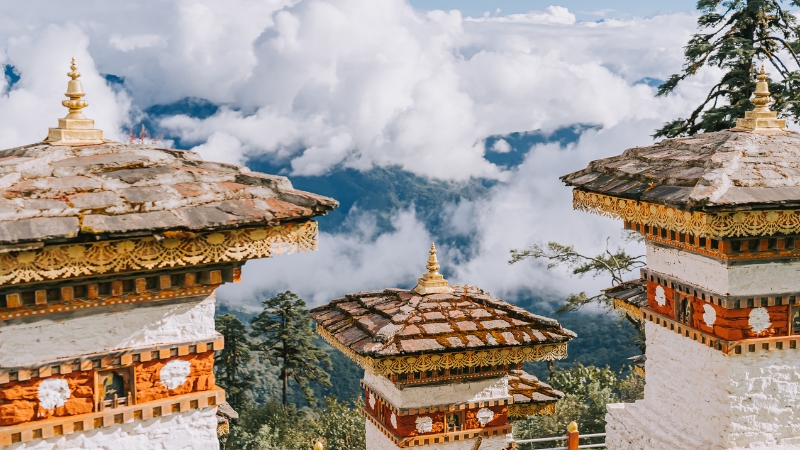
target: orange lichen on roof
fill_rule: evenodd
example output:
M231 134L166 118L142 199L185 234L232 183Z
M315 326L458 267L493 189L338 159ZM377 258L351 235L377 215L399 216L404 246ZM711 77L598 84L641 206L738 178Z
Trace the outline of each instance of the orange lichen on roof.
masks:
M453 285L453 294L443 293L420 295L411 290L391 289L354 293L333 301L327 305L312 309L311 314L319 326L341 345L362 356L379 357L505 347L560 343L567 342L577 335L562 327L556 320L536 315L492 296L475 286Z

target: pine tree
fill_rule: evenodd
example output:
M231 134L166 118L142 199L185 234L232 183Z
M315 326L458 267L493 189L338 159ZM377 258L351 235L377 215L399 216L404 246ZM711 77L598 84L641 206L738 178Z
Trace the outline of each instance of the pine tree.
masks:
M251 335L255 340L251 347L271 363L280 367L282 386L282 404L286 406L288 399L289 379L295 380L310 405L316 405L316 400L308 382L314 381L330 386L330 377L320 364L331 370L331 361L327 354L313 343L314 333L312 327L312 320L307 311L305 302L292 292L286 291L264 301L262 312L251 321Z
M222 334L226 346L215 355L215 369L218 385L225 389L227 400L235 410L240 410L245 406L246 398L246 392L252 388L253 381L251 376L244 369L246 364L251 361L250 344L245 325L234 316L230 314L225 314L216 318L216 330Z
M755 76L758 60L769 63L773 81L768 85L774 102L770 108L779 112L779 116L800 119L800 105L798 97L800 93L800 61L796 53L800 48L800 28L794 15L783 8L782 4L800 7L800 0L698 0L697 7L702 14L698 19L698 27L702 32L693 35L685 48L685 64L681 73L673 75L659 87L657 95L662 96L672 93L680 82L697 73L700 68L707 65L721 68L725 73L703 101L688 117L665 123L663 127L655 132L654 137L672 137L724 130L734 127L736 118L744 117L744 112L753 109L750 99L755 89Z

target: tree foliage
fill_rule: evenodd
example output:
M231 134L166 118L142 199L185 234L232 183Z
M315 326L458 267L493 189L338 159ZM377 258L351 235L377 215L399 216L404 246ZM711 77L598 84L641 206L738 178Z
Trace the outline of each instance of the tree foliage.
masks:
M306 413L297 409L293 404L283 405L276 399L270 399L263 405L255 407L250 407L240 411L240 417L231 428L230 434L220 440L224 449L237 450L288 450L311 449L312 442Z
M588 274L594 277L601 276L609 276L613 287L623 282L625 276L636 269L645 266L644 255L630 256L623 248L618 248L612 252L608 246L608 241L604 252L594 256L585 255L575 250L574 246L566 245L551 241L546 244L538 243L526 249L512 249L509 264L513 264L529 258L548 260L547 268L550 269L561 266L565 266L571 269L574 275L583 276ZM576 294L570 294L565 300L564 304L555 312L560 313L575 311L588 304L594 302L606 307L611 307L611 299L602 293L590 297L584 291Z
M326 397L322 408L315 411L316 418L312 420L311 427L313 436L321 438L327 450L366 450L365 419L360 412L364 404L360 397L354 400L352 408L346 403L340 402L334 397Z
M258 353L260 357L279 367L281 371L282 391L282 404L287 406L288 400L289 380L294 380L303 393L309 404L316 405L316 400L313 391L308 383L313 381L330 386L330 376L323 368L331 369L331 362L328 354L314 344L314 333L311 319L306 308L306 303L292 292L287 291L263 301L264 310L251 320L252 349Z
M688 118L681 118L667 123L654 133L654 137L673 137L728 129L734 126L736 118L744 117L744 112L754 108L750 100L755 88L756 61L765 61L771 66L770 71L778 74L769 85L774 102L771 108L783 116L788 116L796 120L800 119L800 104L797 97L800 86L800 61L796 53L800 48L800 30L795 16L781 5L800 6L800 0L698 0L697 7L701 13L697 23L700 32L693 35L685 48L685 63L681 73L675 74L659 87L657 95L662 96L672 93L681 82L697 73L704 66L719 67L724 73L719 82L714 85L702 103L692 111Z
M221 439L223 450L311 450L316 441L322 441L326 450L366 450L365 435L365 419L359 412L363 403L359 400L354 401L352 407L345 402L340 402L334 397L326 397L323 406L312 411L301 411L291 404L285 406L275 399L271 399L262 406L245 409L241 413L241 417L228 435Z
M244 368L252 359L247 329L245 325L234 316L229 313L216 318L216 330L222 334L226 346L215 355L215 371L217 384L225 390L227 400L235 410L240 410L246 405L247 395L253 384L252 376Z
M630 371L624 378L621 373L616 373L607 367L603 368L582 365L578 362L574 367L553 372L549 380L553 387L565 393L565 397L556 404L556 412L551 416L536 416L516 422L514 426L514 436L517 440L564 435L569 422L577 421L581 434L603 433L605 429L606 404L623 401L630 402L643 398L644 379ZM537 444L519 444L518 449L523 450L555 446L552 442Z

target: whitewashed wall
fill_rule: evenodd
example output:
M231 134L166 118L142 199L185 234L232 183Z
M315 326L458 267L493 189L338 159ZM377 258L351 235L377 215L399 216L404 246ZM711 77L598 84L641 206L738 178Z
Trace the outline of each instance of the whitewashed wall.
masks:
M676 249L664 247L647 242L647 264L649 269L677 278L720 294L741 295L754 295L800 291L800 261L788 262L768 262L728 265L715 259Z
M207 408L202 410L195 410L140 422L125 424L59 437L11 445L5 448L9 450L75 450L79 449L94 450L220 450L216 433L217 422L215 408Z
M398 408L414 408L466 402L511 399L508 389L508 382L505 377L446 384L434 386L408 386L401 389L385 377L374 375L365 371L364 382L376 392Z
M794 349L768 351L729 356L660 326L647 322L647 354L645 399L632 404L610 405L607 417L608 448L626 450L687 448L696 449L743 449L747 448L800 449L800 350Z
M176 343L198 340L212 339L216 336L214 318L215 297L212 293L209 297L173 304L152 305L140 304L115 312L69 316L65 315L55 318L41 319L27 323L6 324L0 327L0 366L12 367L33 365L38 362L79 355L83 355L141 346Z

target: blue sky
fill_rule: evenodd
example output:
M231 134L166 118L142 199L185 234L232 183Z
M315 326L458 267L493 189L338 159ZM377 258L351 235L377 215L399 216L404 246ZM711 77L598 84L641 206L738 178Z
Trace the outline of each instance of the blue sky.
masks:
M501 8L503 14L512 14L523 13L533 10L542 10L551 5L567 7L581 21L594 21L607 17L619 18L642 17L649 17L659 13L670 12L690 12L695 10L696 0L645 1L641 0L608 0L604 1L590 0L563 0L555 2L548 0L410 0L412 5L421 9L459 9L464 16L479 16L488 11L494 13L497 8Z

